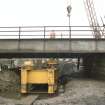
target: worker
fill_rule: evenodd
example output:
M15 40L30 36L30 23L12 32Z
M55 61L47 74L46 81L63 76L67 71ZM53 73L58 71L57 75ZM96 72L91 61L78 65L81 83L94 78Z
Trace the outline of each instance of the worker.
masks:
M50 39L55 38L55 31L53 29L51 33L50 34L50 38L52 38Z

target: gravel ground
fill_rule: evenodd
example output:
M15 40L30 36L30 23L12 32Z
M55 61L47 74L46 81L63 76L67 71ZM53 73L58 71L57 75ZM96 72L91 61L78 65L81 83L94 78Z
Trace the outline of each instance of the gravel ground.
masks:
M100 81L88 79L81 79L77 80L75 79L71 81L66 85L66 89L65 93L61 94L58 96L53 98L43 99L35 101L34 105L105 105L105 81Z

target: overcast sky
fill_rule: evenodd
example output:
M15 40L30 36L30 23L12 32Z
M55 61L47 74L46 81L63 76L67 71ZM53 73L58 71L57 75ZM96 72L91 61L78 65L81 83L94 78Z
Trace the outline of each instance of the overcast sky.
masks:
M68 2L69 0L0 0L0 26L29 26L34 25L32 26L53 25L68 25L68 20L66 8L69 2ZM71 17L71 25L88 25L88 21L85 9L84 7L83 0L71 0L72 1L71 6L72 6ZM97 19L100 19L100 16L104 17L105 13L105 0L94 0L95 2L95 6L97 14L99 18Z

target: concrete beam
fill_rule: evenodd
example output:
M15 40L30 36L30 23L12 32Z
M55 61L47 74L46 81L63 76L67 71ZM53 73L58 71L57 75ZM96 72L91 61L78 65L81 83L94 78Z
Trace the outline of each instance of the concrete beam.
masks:
M46 52L55 52L53 53L59 52L66 53L64 52L71 53L71 52L78 53L97 53L95 52L100 53L105 53L105 39L101 39L97 40L93 39L70 39L72 40L66 39L21 39L20 41L16 39L0 39L0 52L43 52L41 53Z

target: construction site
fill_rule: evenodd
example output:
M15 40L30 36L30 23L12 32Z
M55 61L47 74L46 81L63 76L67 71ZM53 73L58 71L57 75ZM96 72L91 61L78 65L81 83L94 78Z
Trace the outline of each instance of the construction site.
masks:
M71 12L73 8L70 1L67 6L66 11L67 9L67 16L69 20L69 25L65 26L32 26L10 27L0 27L0 105L105 105L105 17L101 17L101 24L99 23L96 10L94 4L95 0L82 0L84 5L87 16L88 21L90 26L71 26Z

